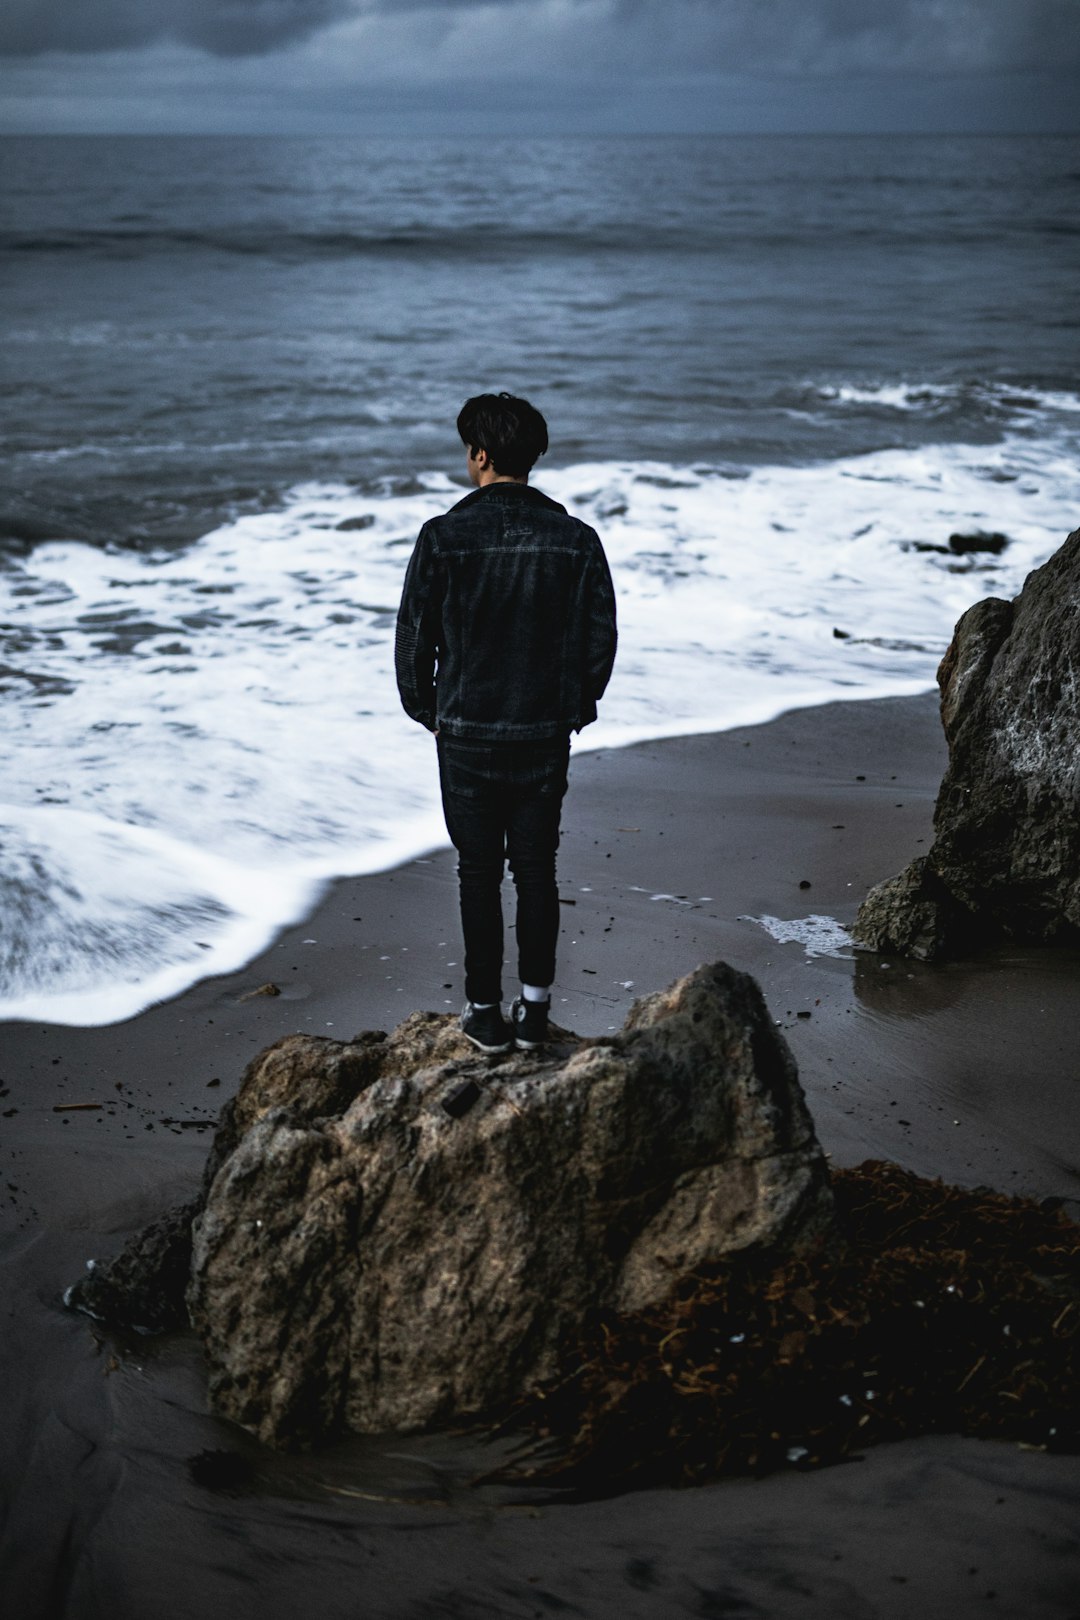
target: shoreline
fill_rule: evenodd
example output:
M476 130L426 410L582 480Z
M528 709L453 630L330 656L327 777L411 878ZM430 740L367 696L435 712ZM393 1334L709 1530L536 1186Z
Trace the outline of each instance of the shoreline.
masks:
M10 1191L0 1243L10 1326L2 1353L15 1398L0 1476L9 1520L0 1565L23 1615L180 1619L241 1593L238 1614L291 1615L306 1601L330 1616L532 1615L542 1590L589 1616L699 1613L707 1591L764 1615L905 1615L914 1599L967 1614L996 1592L998 1613L1070 1615L1080 1461L943 1435L876 1449L860 1465L554 1508L463 1485L477 1468L477 1444L443 1437L351 1441L310 1459L274 1458L206 1411L198 1347L188 1335L123 1347L58 1305L89 1255L112 1253L147 1220L189 1193L204 1164L212 1121L254 1053L291 1029L346 1039L365 1028L389 1028L418 1007L457 1012L462 980L453 851L443 849L388 872L335 881L312 914L241 972L211 979L118 1025L78 1028L23 1021L2 1026L3 1139ZM753 974L793 1050L822 1145L838 1164L887 1157L922 1175L1080 1205L1078 951L1001 947L972 962L932 967L871 957L808 956L798 943L779 944L753 917L852 919L864 892L927 845L945 751L934 694L798 709L765 726L580 753L573 761L559 865L563 918L554 1018L586 1035L620 1026L633 999L716 957ZM185 1459L203 1449L236 1449L255 1460L256 1487L216 1494L192 1483ZM273 1554L277 1587L266 1590L264 1563Z
M780 943L754 918L826 918L848 926L869 886L899 870L931 840L934 799L947 756L933 694L795 709L764 725L582 752L572 758L558 870L563 910L553 1016L582 1035L600 1035L620 1026L634 999L717 957L754 976L793 1050L821 1139L845 1163L883 1151L917 1173L975 1184L983 1152L1002 1158L999 1190L1080 1198L1080 1131L1064 1142L1060 1127L1071 1115L1072 1049L1080 1049L1080 1011L1073 993L1080 952L999 945L975 960L931 966L858 952L810 957L798 942ZM390 1028L415 1008L458 1012L464 999L454 851L444 846L390 869L332 881L313 910L239 971L208 978L118 1024L75 1027L22 1019L1 1024L7 1107L38 1109L39 1126L56 1104L102 1103L97 1137L127 1139L132 1111L140 1129L171 1111L211 1119L254 1053L294 1029L345 1040L366 1028ZM503 884L508 937L503 1000L515 994L511 887ZM1049 1090L1042 1099L1011 1095L1013 1074L1038 1072ZM921 1115L894 1129L887 1109L903 1095ZM202 1131L185 1128L198 1161ZM1008 997L1014 1017L1002 1017L1001 998Z
M329 871L323 858L313 860L309 869L298 867L287 873L283 886L294 894L293 903L279 911L275 920L258 924L238 915L224 942L207 948L206 970L194 979L195 962L177 962L136 982L111 983L92 989L58 991L53 1016L47 1004L29 1008L17 997L0 998L0 1027L23 1024L70 1029L105 1028L132 1022L156 1006L174 1003L203 982L245 974L252 963L267 956L290 930L301 929L318 914L322 903L337 884L381 877L450 849L441 810L436 808L414 822L409 836L371 842L355 865ZM862 703L923 697L937 688L922 681L908 685L890 681L885 689L859 688L857 697L835 698L833 685L807 689L791 706L777 710L775 699L746 705L747 717L729 724L688 721L673 728L608 726L603 719L593 723L582 738L572 738L571 769L589 755L675 741L699 740L733 731L746 733L759 730L788 715L846 703ZM106 1017L85 1014L103 1003L124 1008ZM438 783L434 755L428 760L431 781ZM239 939L246 941L242 950L236 948Z

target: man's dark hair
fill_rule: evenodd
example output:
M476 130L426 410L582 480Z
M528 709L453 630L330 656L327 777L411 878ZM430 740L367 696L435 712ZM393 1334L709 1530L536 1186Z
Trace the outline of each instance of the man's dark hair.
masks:
M526 400L504 391L498 394L484 394L468 399L457 417L457 429L464 444L474 452L479 449L487 450L497 475L516 478L526 477L536 460L548 450L548 431L544 417Z

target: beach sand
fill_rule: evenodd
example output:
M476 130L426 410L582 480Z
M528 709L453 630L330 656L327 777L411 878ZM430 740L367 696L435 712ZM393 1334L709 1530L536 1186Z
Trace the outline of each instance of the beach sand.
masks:
M393 872L335 883L312 916L240 973L207 981L126 1023L94 1031L18 1022L0 1030L4 1177L2 1378L7 1395L0 1454L6 1520L0 1576L10 1615L74 1620L319 1615L321 1620L441 1616L1080 1616L1080 1459L948 1436L901 1442L830 1469L568 1505L468 1480L500 1455L487 1440L444 1436L350 1440L307 1458L274 1457L207 1413L199 1349L190 1336L119 1344L59 1302L90 1256L111 1254L150 1217L192 1192L209 1144L209 1125L254 1053L292 1029L345 1039L365 1028L389 1028L417 1007L457 1011L463 985L453 855L443 849ZM1080 1214L1080 953L998 946L976 962L930 967L850 952L812 957L749 919L821 916L849 924L866 889L926 848L945 752L934 695L799 710L763 727L574 756L560 860L563 923L554 1017L585 1035L619 1027L633 999L716 957L754 974L793 1049L822 1143L837 1164L888 1157L923 1175L1064 1201ZM205 1449L239 1451L254 1467L251 1482L226 1491L195 1483L186 1460ZM99 1109L54 1111L62 1103L99 1103Z

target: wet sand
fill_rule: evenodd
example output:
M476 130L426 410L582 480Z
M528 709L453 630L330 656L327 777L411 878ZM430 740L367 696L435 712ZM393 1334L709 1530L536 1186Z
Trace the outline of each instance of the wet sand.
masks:
M207 1414L197 1346L186 1336L119 1346L58 1302L89 1256L112 1252L147 1219L194 1188L216 1112L255 1051L292 1029L345 1038L364 1028L388 1028L416 1007L457 1010L463 997L453 856L440 850L397 871L334 884L313 916L242 973L213 979L125 1024L90 1031L21 1023L0 1029L5 1214L0 1239L5 1329L0 1350L7 1398L0 1461L6 1529L0 1552L0 1587L18 1616L174 1620L221 1611L272 1620L308 1610L330 1617L737 1614L741 1616L1080 1615L1080 1460L947 1436L902 1443L828 1470L566 1506L464 1482L493 1461L487 1444L443 1437L350 1441L307 1459L274 1458ZM822 1142L838 1164L890 1157L920 1174L1080 1204L1080 952L998 947L976 962L934 968L852 953L810 957L799 942L778 943L754 917L851 919L865 890L926 847L945 752L933 696L801 710L764 727L575 756L560 861L563 925L555 1018L584 1034L618 1027L633 999L718 956L755 975L793 1048ZM226 1447L251 1460L253 1481L229 1492L195 1484L185 1459ZM98 1109L54 1112L58 1103L101 1103Z

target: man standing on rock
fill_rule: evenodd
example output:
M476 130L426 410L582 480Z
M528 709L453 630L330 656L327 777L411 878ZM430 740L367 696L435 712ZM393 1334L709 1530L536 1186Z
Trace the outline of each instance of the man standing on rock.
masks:
M560 914L555 872L562 801L566 790L570 734L594 720L612 668L616 644L615 600L607 562L597 533L528 483L529 472L548 447L547 422L528 401L503 392L470 398L456 420L474 490L443 515L424 523L408 566L397 623L396 678L405 712L436 735L443 806L448 832L457 852L466 976L462 1031L483 1052L540 1047L546 1038ZM517 943L521 992L511 1006L511 1028L502 1015L503 923L500 892L505 859L509 861L517 892Z

